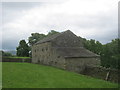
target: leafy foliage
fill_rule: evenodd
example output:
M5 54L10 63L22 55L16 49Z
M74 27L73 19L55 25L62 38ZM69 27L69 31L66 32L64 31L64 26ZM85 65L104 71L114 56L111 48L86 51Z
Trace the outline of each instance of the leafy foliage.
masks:
M21 40L19 43L19 46L15 49L17 49L17 56L19 56L28 57L29 55L30 48L26 42L25 40Z
M34 45L35 43L44 38L48 36L55 35L53 34L59 33L59 32L52 30L50 32L49 31L47 35L43 34L36 33L32 33L30 37L28 38L29 42L28 42L30 46Z
M102 48L102 44L98 41L92 40L94 39L88 40L87 41L84 37L83 39L83 43L85 48L99 55L101 54Z
M88 40L87 41L84 37L83 40L84 47L93 52L99 55L100 55L101 61L101 65L108 68L115 68L120 69L120 59L119 61L120 57L120 39L115 39L111 41L113 42L108 43L104 45L103 45L98 41L92 40L94 39Z
M28 41L29 45L33 46L32 45L34 44L45 37L46 37L46 35L37 33L32 33L30 37L28 38L29 42Z
M120 60L119 62L120 58L120 50L119 52L120 48L118 43L120 43L120 39L114 39L114 41L113 39L111 43L107 43L106 45L103 45L103 48L101 56L101 62L103 66L112 68L116 68L120 69Z
M60 32L54 31L56 30L52 30L46 35L49 36L59 33Z
M2 56L5 57L12 56L12 54L8 52L1 51L0 52L2 52Z

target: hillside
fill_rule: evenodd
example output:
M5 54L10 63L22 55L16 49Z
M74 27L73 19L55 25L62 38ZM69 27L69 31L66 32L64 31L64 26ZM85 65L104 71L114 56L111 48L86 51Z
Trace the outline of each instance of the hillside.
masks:
M3 84L3 88L117 88L117 84L111 83L103 80L97 79L82 75L71 72L66 71L58 69L53 67L40 65L27 63L14 63L4 62L3 65L3 74L2 72L3 78L2 76Z

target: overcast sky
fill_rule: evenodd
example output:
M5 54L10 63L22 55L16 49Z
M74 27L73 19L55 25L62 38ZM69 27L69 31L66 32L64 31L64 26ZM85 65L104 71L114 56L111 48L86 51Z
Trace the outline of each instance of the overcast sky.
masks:
M69 29L70 30L77 35L87 39L94 39L99 41L104 44L109 42L113 39L118 37L118 0L62 0L58 2L54 2L58 0L56 0L52 0L52 2L48 1L44 2L41 0L41 2L2 2L2 42L1 39L2 45L2 49L7 50L15 50L18 45L19 41L23 39L27 40L30 35L35 32L47 34L50 30L55 30L61 32Z

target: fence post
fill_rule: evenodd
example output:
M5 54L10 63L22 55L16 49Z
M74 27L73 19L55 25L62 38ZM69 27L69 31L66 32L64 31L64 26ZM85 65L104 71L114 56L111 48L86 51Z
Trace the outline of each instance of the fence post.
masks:
M22 60L23 64L25 60L24 61L24 57Z
M109 70L106 75L106 76L105 80L108 81L110 74L110 70Z

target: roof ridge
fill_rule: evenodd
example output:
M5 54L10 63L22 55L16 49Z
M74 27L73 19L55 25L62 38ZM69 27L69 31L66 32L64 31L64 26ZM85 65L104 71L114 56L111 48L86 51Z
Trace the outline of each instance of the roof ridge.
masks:
M43 42L46 42L49 41L59 36L61 33L56 33L56 34L51 35L44 38L40 40L36 43L35 44L38 44ZM45 39L48 39L48 40L45 40ZM57 36L57 35L59 35ZM54 36L54 37L53 37ZM44 40L45 40L45 41Z
M66 30L68 31L65 31L51 35L44 38L40 40L36 43L34 44L37 44L50 41L54 39L67 32L71 32L72 33L70 30Z

